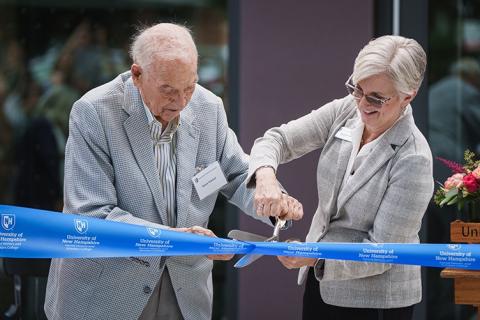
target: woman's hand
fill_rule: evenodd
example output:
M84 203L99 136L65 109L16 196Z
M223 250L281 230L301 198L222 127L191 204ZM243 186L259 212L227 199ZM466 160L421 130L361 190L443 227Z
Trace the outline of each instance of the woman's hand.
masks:
M300 220L303 216L303 207L301 203L296 199L288 195L284 194L282 194L282 202L283 206L280 218L284 220Z
M282 193L279 182L277 180L273 168L269 167L261 167L256 172L256 188L254 201L257 215L269 217L270 216L277 216L285 220L300 220L303 216L303 206L298 200L288 195Z
M282 263L282 265L288 269L293 269L300 268L304 266L309 266L313 267L316 263L318 259L314 258L294 257L281 256L277 256L278 260Z
M286 269L293 269L300 268L304 266L309 266L313 267L319 259L313 258L296 257L282 256L277 256L278 259ZM297 239L289 239L284 242L299 243L301 242Z
M284 204L285 199L282 197L282 193L275 175L274 169L270 167L261 167L255 172L256 180L256 186L254 202L257 214L257 215L269 217L270 216L280 216L285 205Z

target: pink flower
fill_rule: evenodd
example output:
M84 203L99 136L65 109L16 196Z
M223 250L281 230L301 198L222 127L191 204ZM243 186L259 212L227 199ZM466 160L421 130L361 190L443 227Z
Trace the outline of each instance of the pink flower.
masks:
M472 174L474 175L476 179L480 179L480 167L478 167L474 170L473 170Z
M469 174L463 177L463 183L466 188L468 192L473 193L477 190L479 186L477 182L476 178L473 174Z
M447 191L453 188L460 188L463 184L464 183L463 178L466 175L462 173L456 173L447 179L444 184L444 187Z
M451 169L453 173L465 173L463 166L456 162L439 157L435 157L440 161L446 166Z

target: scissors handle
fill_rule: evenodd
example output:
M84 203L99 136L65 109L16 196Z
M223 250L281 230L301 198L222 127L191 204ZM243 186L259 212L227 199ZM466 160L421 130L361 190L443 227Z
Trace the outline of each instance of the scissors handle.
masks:
M263 236L248 232L240 230L232 230L228 233L228 237L236 240L245 241L256 241L260 242L265 241L269 238Z
M285 225L286 222L287 221L279 218L278 217L274 228L273 237L277 238L278 239L281 228Z

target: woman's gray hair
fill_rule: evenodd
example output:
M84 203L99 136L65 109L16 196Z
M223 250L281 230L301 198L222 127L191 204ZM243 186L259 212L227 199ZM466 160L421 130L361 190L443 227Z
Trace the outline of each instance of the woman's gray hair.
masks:
M352 79L355 84L373 75L384 74L391 78L398 93L410 94L414 91L418 90L422 82L424 75L427 61L425 52L418 42L412 39L399 36L388 35L371 40L359 53L355 61L353 75Z
M134 35L132 44L130 48L130 55L133 61L144 69L147 69L155 61L181 60L197 62L198 54L193 38L189 29L180 25L169 23L160 23L140 30Z

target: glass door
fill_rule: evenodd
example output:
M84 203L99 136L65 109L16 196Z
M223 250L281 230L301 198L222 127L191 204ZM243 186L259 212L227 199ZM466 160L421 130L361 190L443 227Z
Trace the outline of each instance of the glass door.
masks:
M434 159L434 179L442 183L453 173L436 158L439 157L462 163L464 151L470 149L478 154L480 150L480 0L442 0L429 2L428 71L428 137ZM474 319L474 307L454 305L453 288L453 281L449 279L440 279L439 271L432 268L427 270L427 309L428 319ZM432 206L427 214L428 232L428 242L435 243L449 242L449 225L457 216L456 208L439 208Z

